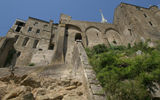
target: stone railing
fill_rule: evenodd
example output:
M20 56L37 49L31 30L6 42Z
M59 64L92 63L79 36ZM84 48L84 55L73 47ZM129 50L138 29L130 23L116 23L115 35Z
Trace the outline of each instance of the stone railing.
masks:
M89 63L87 55L81 43L82 42L77 42L74 47L73 56L72 58L73 70L74 75L77 75L79 70L80 74L81 76L82 74L82 78L84 86L86 90L85 93L86 91L87 99L90 100L106 100L105 93L104 93L101 85L100 85L98 80L97 80L95 71L91 68L93 67L89 65Z

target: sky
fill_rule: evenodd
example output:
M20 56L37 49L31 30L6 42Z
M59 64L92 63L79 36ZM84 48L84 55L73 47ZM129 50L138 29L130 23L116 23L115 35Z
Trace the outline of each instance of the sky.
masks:
M61 13L72 16L72 20L92 21L95 22L101 22L101 15L99 10L101 9L105 18L107 19L108 23L113 23L114 9L122 2L147 8L150 6L155 5L159 7L160 9L160 0L0 0L0 37L5 36L16 20L17 18L19 19L26 20L27 22L28 17L32 17L46 21L53 20L55 24L59 22L60 15Z

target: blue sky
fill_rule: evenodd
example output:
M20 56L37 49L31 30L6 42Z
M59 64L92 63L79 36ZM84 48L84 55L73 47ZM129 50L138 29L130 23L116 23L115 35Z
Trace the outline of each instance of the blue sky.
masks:
M60 14L63 13L72 16L72 20L79 20L88 21L101 22L101 17L99 9L102 9L104 16L107 19L108 23L112 23L113 19L114 9L122 2L131 4L147 8L151 5L157 5L160 9L160 0L0 0L0 37L3 36L5 36L8 31L12 26L17 18L24 20L26 20L29 18L27 17L32 17L47 21L52 20L54 20L54 23L58 23L59 21Z

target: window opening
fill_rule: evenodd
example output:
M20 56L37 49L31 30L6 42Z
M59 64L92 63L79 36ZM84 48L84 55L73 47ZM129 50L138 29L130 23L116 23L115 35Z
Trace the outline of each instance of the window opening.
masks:
M29 38L28 37L26 38L25 39L22 45L22 46L26 46L26 45L28 42Z
M44 25L44 28L48 28L48 25Z
M35 40L33 46L33 48L36 48L39 42L38 40Z
M18 58L21 54L20 50L17 54L17 56Z
M98 38L98 34L97 32L97 36Z
M37 26L38 24L38 22L35 22L34 25Z
M57 30L56 26L55 28L54 26L54 30Z
M15 31L18 32L20 32L21 28L26 25L25 24L25 23L17 21L16 24L17 25L18 25Z
M132 34L131 29L128 29L129 32L132 37Z
M145 14L144 15L147 19L147 15Z
M37 49L40 51L42 51L42 49Z
M40 32L39 28L38 30L37 28L36 34L39 34Z
M54 48L54 44L50 44L49 49L49 50L53 50Z
M77 33L75 37L75 41L82 41L82 37L80 33Z
M135 7L139 10L141 10L141 8L139 7Z
M31 26L30 28L29 26L28 32L31 32L32 30Z
M15 42L13 43L16 43L19 37L19 35L16 35L15 38Z
M149 22L152 27L154 25L150 22Z

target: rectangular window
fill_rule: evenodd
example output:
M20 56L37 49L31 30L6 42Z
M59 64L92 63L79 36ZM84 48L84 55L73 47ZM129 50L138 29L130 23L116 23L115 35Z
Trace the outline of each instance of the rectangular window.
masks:
M44 28L48 28L48 25L44 25Z
M28 32L31 32L32 30L31 26L30 28L29 26Z
M37 28L36 34L39 34L40 32L39 28L38 30Z
M34 25L37 26L38 24L38 22L35 22Z
M139 7L135 7L139 10L141 10L141 8Z

